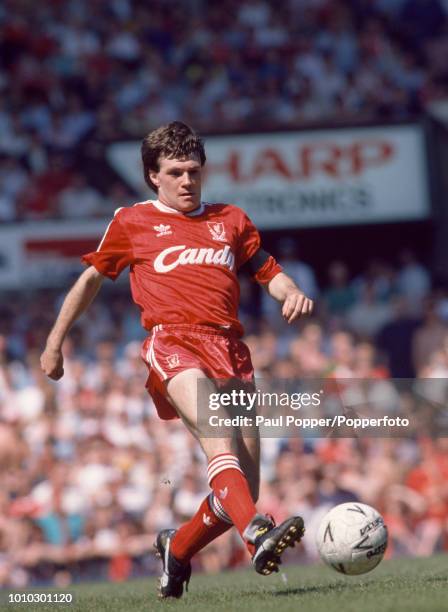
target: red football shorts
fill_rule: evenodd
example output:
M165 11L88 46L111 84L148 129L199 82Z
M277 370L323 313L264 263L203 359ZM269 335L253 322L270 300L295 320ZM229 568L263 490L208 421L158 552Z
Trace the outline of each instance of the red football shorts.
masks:
M160 418L166 420L180 418L169 398L167 391L167 382L176 375L185 370L193 368L202 370L208 378L222 380L239 379L247 383L253 381L254 373L249 350L245 344L229 332L208 326L183 324L173 325L156 325L142 345L142 357L148 367L149 375L145 386L153 399Z

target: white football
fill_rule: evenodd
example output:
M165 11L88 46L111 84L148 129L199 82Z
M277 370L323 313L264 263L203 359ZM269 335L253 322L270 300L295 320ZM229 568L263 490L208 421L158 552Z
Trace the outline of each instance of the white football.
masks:
M384 556L388 540L388 532L382 516L371 506L356 502L342 503L330 510L322 520L317 531L316 542L320 555L324 562L337 571L349 575L359 575L370 571L378 565Z

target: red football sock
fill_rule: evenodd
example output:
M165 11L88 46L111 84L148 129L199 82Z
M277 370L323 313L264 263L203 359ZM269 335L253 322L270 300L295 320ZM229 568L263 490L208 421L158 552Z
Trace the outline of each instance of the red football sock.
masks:
M204 499L195 515L186 523L178 529L172 541L171 548L171 552L178 561L183 562L187 562L200 550L215 539L227 531L232 527L231 519L226 515L221 505L214 500L213 493Z
M239 464L238 458L234 455L225 453L217 456L213 458L208 467L208 478L209 484L212 488L216 499L220 502L224 509L231 519L247 546L250 553L253 554L254 550L253 546L245 541L243 535L245 529L257 512L250 490L248 482Z

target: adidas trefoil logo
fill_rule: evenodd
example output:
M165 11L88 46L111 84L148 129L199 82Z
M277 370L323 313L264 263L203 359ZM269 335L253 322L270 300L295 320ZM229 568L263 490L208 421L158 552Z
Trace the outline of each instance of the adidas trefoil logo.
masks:
M220 499L225 499L227 496L228 492L228 488L226 486L224 489L220 489L219 491L219 495Z
M212 526L212 521L210 517L205 513L203 513L203 523L208 527Z
M159 224L161 225L157 225L153 226L155 231L157 232L156 237L167 236L165 235L170 235L173 233L170 225Z

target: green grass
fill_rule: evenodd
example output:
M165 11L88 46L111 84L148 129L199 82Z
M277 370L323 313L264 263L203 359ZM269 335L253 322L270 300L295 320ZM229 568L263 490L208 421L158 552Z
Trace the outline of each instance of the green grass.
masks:
M180 600L166 600L160 603L156 596L156 579L136 580L121 584L87 584L68 587L63 591L73 593L74 603L65 605L49 604L4 605L6 592L2 593L2 609L20 610L44 612L147 612L153 610L167 611L224 612L251 610L277 612L440 612L448 610L448 555L438 555L427 559L416 559L385 561L374 571L361 577L346 577L322 566L294 566L286 567L283 574L276 574L266 578L259 576L250 570L228 572L213 576L193 575L189 593Z

